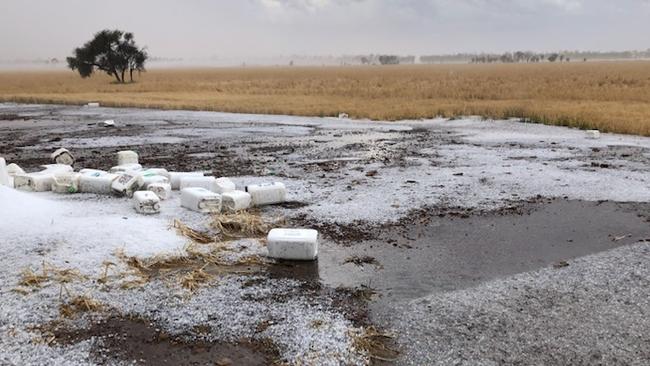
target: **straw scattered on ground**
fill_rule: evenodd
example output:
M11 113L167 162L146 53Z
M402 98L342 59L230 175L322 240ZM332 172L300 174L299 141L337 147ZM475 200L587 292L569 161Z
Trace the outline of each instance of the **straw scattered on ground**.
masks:
M371 358L375 360L392 362L396 360L400 352L391 347L390 344L394 340L394 335L386 332L382 332L373 326L362 328L360 331L358 330L351 331L350 335L353 341L354 348L358 351L366 354Z
M66 318L71 318L75 316L80 313L87 312L97 312L102 310L103 308L102 304L98 301L86 295L74 296L70 301L62 303L59 307L59 311L61 315Z
M26 268L21 272L19 282L18 280L18 285L26 288L39 288L44 285L53 283L60 284L69 283L76 280L84 280L88 278L80 274L79 270L67 268L60 268L44 262L41 267L40 271L35 271L31 268Z
M257 212L240 211L235 213L222 213L214 215L211 223L211 227L216 230L223 239L256 238L260 238L266 236L271 229L279 226L283 226L285 222L284 218L279 217L275 218L265 218Z
M176 218L173 222L172 226L176 229L179 234L184 236L198 243L205 244L212 243L216 241L216 237L208 234L209 233L199 231L191 228Z

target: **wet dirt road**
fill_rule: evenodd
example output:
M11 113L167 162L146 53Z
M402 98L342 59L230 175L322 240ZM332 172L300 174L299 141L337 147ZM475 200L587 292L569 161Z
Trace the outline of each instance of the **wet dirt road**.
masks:
M383 329L417 329L408 320L419 311L417 302L429 296L448 296L536 270L560 271L571 267L574 259L625 247L650 239L650 139L609 135L600 140L586 141L581 131L511 122L485 122L477 120L376 123L330 119L127 109L2 105L0 112L0 155L28 170L38 170L38 165L49 163L48 153L58 147L70 148L78 159L75 168L88 167L107 169L114 165L114 152L126 149L137 150L143 165L181 171L202 170L214 175L233 177L236 183L270 180L283 180L289 188L291 203L265 209L265 214L286 216L294 225L318 228L322 238L319 260L314 263L278 263L263 270L270 279L299 279L305 292L334 299L334 308L355 324L375 325ZM409 334L416 340L397 337L390 346L401 351L398 362L415 364L436 362L428 357L459 343L450 338L427 351L411 349L410 343L428 344L431 329ZM207 346L204 359L250 357L250 363L264 363L272 356L245 351L245 346L214 352ZM469 362L500 362L497 355L478 352ZM638 345L645 341L619 336L622 345ZM115 119L117 127L101 127L103 119ZM510 361L534 362L538 359L523 355ZM637 330L647 330L647 323L636 322ZM630 362L646 355L629 353ZM123 359L138 358L127 349ZM462 351L460 357L444 360L463 363Z

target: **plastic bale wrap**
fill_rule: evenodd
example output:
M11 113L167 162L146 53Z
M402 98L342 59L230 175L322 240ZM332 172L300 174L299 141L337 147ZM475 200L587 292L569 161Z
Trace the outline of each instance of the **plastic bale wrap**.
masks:
M105 195L112 194L112 184L114 180L118 178L118 175L104 172L96 171L92 172L86 171L86 174L82 171L80 174L78 186L80 192L86 193L105 194Z
M204 177L205 176L197 177L189 176L191 177L183 177L180 182L180 189L188 188L193 187L198 187L206 189L216 193L216 179L210 176Z
M181 190L181 206L191 210L206 213L219 213L221 210L221 196L218 194L204 188L198 187L189 187Z
M156 183L169 183L169 179L163 176L157 175L147 175L143 174L143 187L148 190L149 185Z
M250 185L246 186L246 191L251 195L252 205L257 206L275 204L285 202L286 198L286 188L284 184L280 182L276 182L272 183L267 183Z
M293 229L275 228L268 233L267 240L267 246L270 257L279 259L294 260L315 260L318 255L318 231L311 229Z
M51 186L52 192L59 193L75 193L79 192L79 181L81 174L79 173L61 173L53 175L53 181Z
M117 179L113 180L111 187L114 194L122 196L132 197L134 192L138 190L143 187L144 181L142 175L136 172L126 172L119 174Z
M18 165L14 163L11 163L6 166L7 174L8 172L9 176L14 176L18 174L25 174L25 171Z
M95 169L84 168L79 171L79 173L83 175L94 176L98 176L103 175L108 173L107 171Z
M14 177L14 188L25 191L40 192L50 191L51 189L54 178L53 179L53 174L47 174L39 172L35 173L19 174Z
M126 151L121 151L117 152L117 165L136 164L140 163L139 162L139 157L137 153L134 151L128 150Z
M133 202L135 210L139 213L144 214L156 214L160 212L160 200L158 196L154 193L150 191L137 191L133 193Z
M59 148L51 154L51 160L59 164L67 165L71 166L73 165L75 161L74 157L70 152L70 151L64 148Z
M232 182L229 178L225 177L220 177L215 180L215 192L221 194L228 192L231 192L236 190L236 186L234 182Z
M162 168L147 168L142 171L143 176L155 175L160 176L166 177L167 179L171 181L170 174L166 169Z
M10 186L10 177L7 168L5 159L0 157L0 185L9 186Z
M153 183L148 185L147 190L151 191L157 195L161 200L165 200L171 197L171 184L167 183Z
M44 170L36 173L39 174L48 174L67 173L71 173L73 172L73 168L71 166L63 164L47 164L45 165L41 165L41 166Z
M140 171L142 170L142 166L140 164L136 163L132 163L130 164L124 164L115 166L110 168L109 171L111 173L119 173L133 171Z
M222 207L223 211L230 212L234 212L246 209L250 207L251 201L251 196L247 192L241 191L233 191L229 192L226 192L221 195L222 199Z
M180 188L181 180L186 177L202 177L205 175L201 172L169 172L169 176L171 185L173 190L179 190Z
M598 130L586 130L585 132L587 140L588 139L599 139L600 137L600 131Z

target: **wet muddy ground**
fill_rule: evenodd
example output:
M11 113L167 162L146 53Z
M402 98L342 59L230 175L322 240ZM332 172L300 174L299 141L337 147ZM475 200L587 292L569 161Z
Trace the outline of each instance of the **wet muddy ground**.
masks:
M134 361L140 365L244 365L267 365L276 360L277 356L268 344L260 343L250 343L245 341L235 344L187 340L180 336L172 336L166 333L154 324L144 319L133 319L116 316L111 316L104 319L99 319L86 328L72 330L66 327L54 327L46 330L54 336L55 344L61 345L72 344L98 337L102 346L92 350L95 361L100 364L107 364L117 360L129 362ZM198 333L211 331L209 329L198 329Z
M287 204L265 209L265 213L285 215L295 225L320 229L322 240L317 263L281 262L261 270L269 278L299 279L305 293L333 298L334 307L357 325L373 325L390 330L396 319L395 308L428 295L463 290L506 277L543 268L560 269L570 267L575 258L650 240L650 195L646 200L650 158L650 142L642 139L586 144L573 132L569 141L560 133L545 135L513 135L512 139L492 137L487 130L482 141L474 133L446 124L376 124L329 120L313 122L308 119L259 117L188 113L47 106L2 105L0 125L0 155L30 171L50 162L47 153L61 146L72 150L77 160L74 167L111 168L116 150L137 150L142 165L180 171L201 170L217 176L260 176L264 179L288 181L295 192ZM57 329L54 334L61 345L98 337L103 345L92 352L99 364L113 359L137 360L138 364L267 364L279 358L274 346L242 340L238 343L202 342L189 344L180 337L169 337L146 319L130 319L114 315L82 329ZM115 118L117 127L102 127L101 120ZM403 353L399 362L413 361ZM390 342L395 349L404 340ZM607 192L608 184L618 187Z

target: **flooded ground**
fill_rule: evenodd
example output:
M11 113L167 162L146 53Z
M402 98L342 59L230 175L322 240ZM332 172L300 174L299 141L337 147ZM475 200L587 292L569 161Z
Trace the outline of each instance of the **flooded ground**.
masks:
M48 152L65 146L78 158L74 168L111 168L116 150L136 149L143 165L179 171L201 170L211 175L232 177L237 185L280 179L288 186L290 203L264 208L263 215L286 217L290 225L317 228L322 236L319 260L313 263L283 262L252 266L220 274L208 287L188 295L158 279L139 290L128 291L79 283L68 286L81 293L91 291L106 310L57 325L55 345L21 345L19 340L33 338L26 325L42 325L57 320L60 288L46 288L24 296L12 291L22 268L43 262L78 267L89 277L100 275L102 263L116 260L112 251L118 247L143 258L180 250L185 242L164 228L176 217L200 229L206 219L178 208L175 198L163 204L163 213L157 218L138 217L125 199L78 195L30 194L51 204L52 217L66 216L69 228L48 230L46 213L40 229L5 231L4 250L22 244L3 259L2 284L6 319L1 322L6 353L0 359L12 363L41 362L45 359L83 364L134 360L141 364L266 364L273 361L326 364L384 362L371 351L360 349L358 333L371 327L396 335L381 344L400 353L394 362L407 364L579 362L594 356L567 350L549 359L529 350L513 356L490 351L490 345L504 346L511 337L529 339L524 318L509 318L511 311L533 317L538 308L518 300L521 295L544 303L564 316L556 322L577 325L566 341L579 339L597 349L645 347L649 327L646 320L625 319L630 334L612 333L599 327L614 321L625 308L602 312L602 321L580 328L577 323L591 324L575 314L586 300L597 314L614 302L643 304L649 295L633 269L648 263L648 257L629 255L650 246L650 139L606 134L599 140L587 140L581 131L507 121L441 120L388 123L328 119L193 112L0 104L0 155L32 172L49 162ZM505 286L524 277L553 279L543 283L545 290L571 283L592 263L599 271L593 278L605 281L613 256L628 267L630 277L618 278L628 291L619 294L603 283L596 299L578 290L569 301L557 303L532 280L528 292ZM499 301L505 308L482 324L481 301L467 301L452 311L445 307L453 299L492 296L486 288L498 288ZM617 352L618 362L639 362L648 352ZM468 314L475 314L476 326L468 331L461 323ZM42 309L42 315L16 315L36 306ZM83 228L89 221L104 226L93 233ZM595 340L594 333L612 340L605 346ZM104 119L114 119L117 127L102 127ZM433 303L447 313L429 313ZM491 334L491 341L479 341L481 334ZM471 334L478 343L462 343ZM638 317L648 311L626 312ZM39 349L29 358L26 349Z

